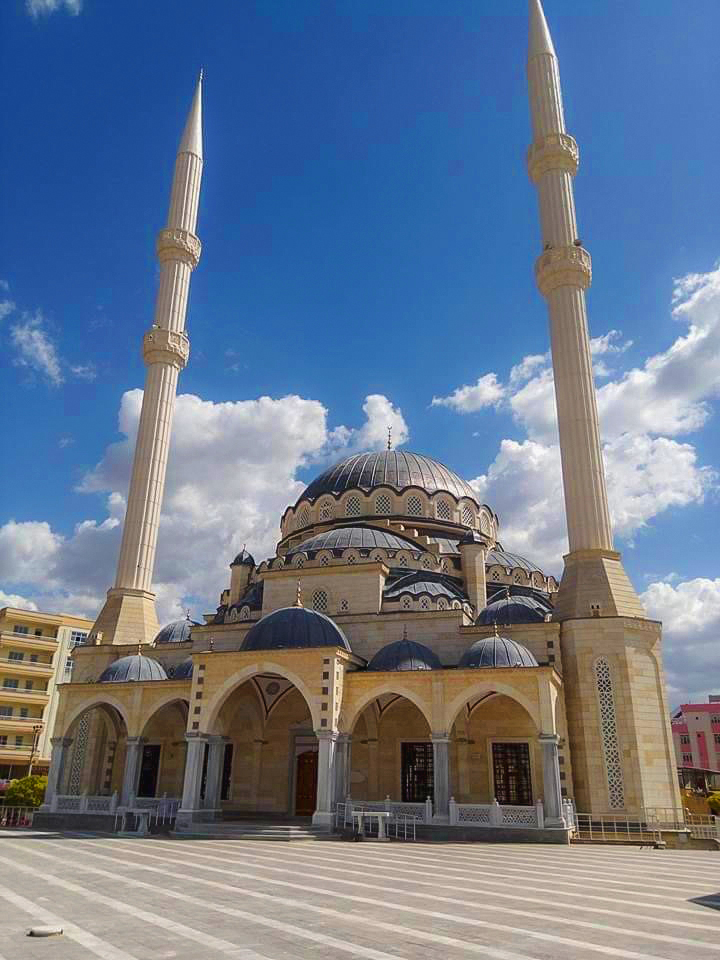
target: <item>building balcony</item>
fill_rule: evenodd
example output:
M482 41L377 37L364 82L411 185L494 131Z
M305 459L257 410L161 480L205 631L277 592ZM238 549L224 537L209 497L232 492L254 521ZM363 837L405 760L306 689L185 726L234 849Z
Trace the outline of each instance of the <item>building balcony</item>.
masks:
M2 631L0 634L0 650L4 647L10 647L18 649L29 650L37 652L47 652L52 653L57 649L58 643L58 639L46 636L40 637L29 634L18 634L11 631Z
M32 752L32 744L30 743L20 745L8 743L4 745L0 744L0 761L4 760L14 762L29 759Z
M54 665L50 663L32 662L26 659L22 660L10 659L0 655L0 674L16 676L41 677L51 677L54 672Z
M33 733L34 727L39 726L43 727L44 725L42 718L34 717L26 717L26 718L14 716L10 717L0 716L0 735L9 733L16 734Z
M51 693L47 690L29 690L21 688L13 688L0 686L0 701L9 705L19 703L27 706L32 705L43 706L48 703Z

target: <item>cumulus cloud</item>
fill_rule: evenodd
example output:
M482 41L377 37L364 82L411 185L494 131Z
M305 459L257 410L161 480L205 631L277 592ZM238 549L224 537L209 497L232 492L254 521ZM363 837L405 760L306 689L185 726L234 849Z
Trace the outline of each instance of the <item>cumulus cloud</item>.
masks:
M650 584L641 597L650 616L663 622L664 662L670 703L673 708L683 702L706 702L708 693L718 693L717 643L720 632L720 579L698 578L677 582L676 577L672 576Z
M398 443L407 440L408 428L400 410L382 395L369 395L362 406L366 418L360 426L328 429L326 408L317 401L294 396L216 403L186 393L177 398L158 546L154 583L161 620L180 615L189 603L197 614L213 609L229 579L228 562L245 542L258 561L274 553L281 513L305 488L297 472L325 458L363 449L385 447L388 423ZM93 617L114 577L142 399L141 389L123 394L117 423L123 439L108 446L101 461L80 481L80 492L105 496L105 519L81 521L66 538L55 534L47 524L8 524L0 530L0 556L4 556L3 535L16 546L24 542L26 553L20 566L7 554L7 567L0 570L0 581L11 586L22 585L23 591L44 609L72 609Z
M23 596L16 594L10 594L0 590L0 607L14 607L26 610L37 611L37 606L34 602Z
M26 0L26 11L35 19L62 10L72 15L76 16L81 12L82 6L82 0Z
M21 320L11 327L10 334L12 344L15 350L14 364L29 369L38 374L54 386L60 385L64 379L61 368L61 364L57 349L46 329L43 315L39 310L32 314L24 314Z
M446 397L433 397L431 406L445 406L462 413L469 413L476 412L488 407L497 406L505 395L505 390L499 382L495 373L489 373L479 378L475 384L462 386Z

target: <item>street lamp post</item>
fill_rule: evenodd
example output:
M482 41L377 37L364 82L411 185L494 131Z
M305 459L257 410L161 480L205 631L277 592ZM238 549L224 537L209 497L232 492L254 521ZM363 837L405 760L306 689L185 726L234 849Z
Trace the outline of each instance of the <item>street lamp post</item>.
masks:
M28 776L32 776L32 771L40 735L43 729L43 724L37 724L33 726L33 739L28 770Z

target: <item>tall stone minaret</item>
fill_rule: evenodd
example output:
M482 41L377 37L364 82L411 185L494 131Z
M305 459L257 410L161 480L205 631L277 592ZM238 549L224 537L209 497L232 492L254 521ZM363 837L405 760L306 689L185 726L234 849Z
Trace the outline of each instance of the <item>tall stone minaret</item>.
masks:
M531 0L528 63L528 76L533 138L527 157L529 174L538 191L543 250L535 265L536 282L548 305L555 390L569 546L556 609L556 618L624 615L645 616L641 605L623 569L619 554L614 550L605 479L586 313L585 291L591 284L591 258L579 240L572 183L579 164L579 149L573 137L566 133L557 59L540 1Z
M143 338L143 355L147 370L126 513L115 584L108 592L106 600L91 633L103 643L150 643L158 629L152 581L178 376L188 361L190 343L184 330L191 272L198 264L202 245L195 234L203 163L202 134L202 76L201 72L177 154L167 226L158 233L156 246L160 275L153 325Z
M648 619L613 547L586 316L585 291L591 283L591 261L578 236L572 186L579 159L577 143L565 130L558 64L540 0L530 0L530 28L528 72L533 138L527 157L530 176L538 189L543 248L535 267L537 284L548 305L569 548L553 618L559 622L564 698L568 727L568 745L572 761L574 797L578 810L595 814L609 813L644 817L649 808L678 808L680 803L661 656L661 625Z

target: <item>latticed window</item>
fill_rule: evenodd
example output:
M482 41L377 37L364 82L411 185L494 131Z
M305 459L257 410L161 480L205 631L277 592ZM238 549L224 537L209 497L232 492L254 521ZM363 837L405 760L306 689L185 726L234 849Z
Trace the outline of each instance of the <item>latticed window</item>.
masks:
M403 567L407 567L408 565L408 560L406 556L402 555L399 559L399 566Z
M423 516L423 505L420 497L413 495L406 500L406 512L408 516Z
M392 511L392 501L390 496L386 494L380 494L375 501L375 513L379 515L389 515Z
M446 610L447 608L447 602L444 598L440 598L437 603L437 606L438 610Z
M528 806L532 804L532 796L529 748L527 743L506 742L508 743L493 743L492 748L495 797L500 804Z
M402 769L402 801L406 803L422 803L429 797L433 796L434 785L433 772L433 745L429 742L404 742L401 747L402 751L401 759Z
M410 596L404 596L401 601L401 605L403 609L408 610L411 608L411 604L412 602Z
M305 506L298 516L297 523L298 527L304 527L309 525L310 521L309 510Z
M248 620L250 616L250 609L246 604L241 608L240 615L240 620Z
M361 513L361 502L359 497L352 496L346 501L345 510L345 515L348 517L358 517Z
M486 515L482 513L480 521L481 530L488 535L490 532L490 523Z
M320 558L320 563L322 566L326 566L330 564L330 559L328 555L323 555L321 559Z
M302 554L297 556L294 562L294 566L298 568L302 568L304 565L304 557Z
M332 504L328 501L324 501L320 508L320 512L319 516L321 521L324 520L328 520L332 518L333 514Z
M516 584L520 584L522 580L521 574L517 573L514 575L513 582Z
M342 599L340 603L340 608L341 612L348 612L349 610L349 601L346 599Z
M420 602L420 608L423 610L428 610L430 607L430 601L428 597L423 597Z
M446 500L439 500L436 505L436 518L443 520L450 520L451 516L451 508L449 502Z
M499 571L495 570L494 570L492 574L492 580L496 582L500 580L500 575Z
M427 556L423 558L422 563L422 567L425 569L431 569L432 565L432 561L430 557Z
M467 526L473 526L475 522L475 515L473 509L469 505L465 504L462 510L462 523Z
M357 561L356 555L352 554L347 558L347 563L350 564L355 564Z
M596 682L600 715L601 734L608 787L609 803L611 808L624 808L624 788L622 767L617 730L617 725L613 686L609 662L605 657L600 657L595 664Z
M384 562L385 559L382 554L376 553L372 558L374 562Z
M314 610L322 612L327 612L328 608L328 594L323 590L317 590L313 593L312 600L312 606Z

